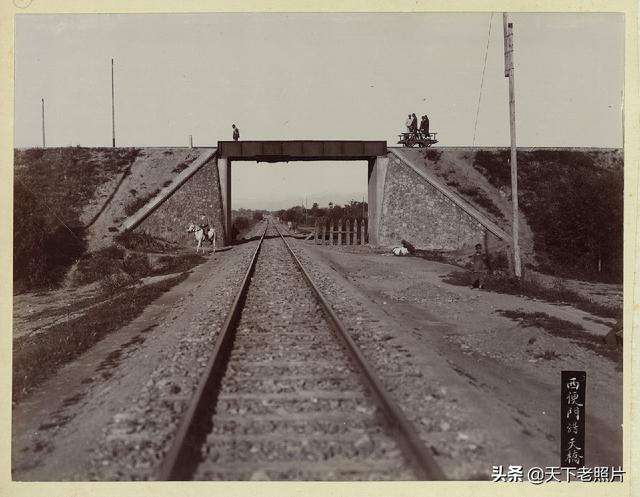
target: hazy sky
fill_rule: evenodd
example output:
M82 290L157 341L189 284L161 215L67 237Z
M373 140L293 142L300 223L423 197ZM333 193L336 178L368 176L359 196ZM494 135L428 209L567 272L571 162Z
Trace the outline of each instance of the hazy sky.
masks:
M184 15L24 15L16 19L16 49L15 146L22 147L41 145L41 98L45 98L47 146L108 146L111 142L110 59L115 58L116 116L116 141L118 146L157 146L186 145L192 133L195 145L214 145L218 140L231 138L231 123L239 124L242 139L354 139L385 140L392 146L408 112L427 113L442 145L471 145L491 14L208 14ZM518 146L577 146L620 147L622 143L621 100L624 70L624 17L620 14L514 14ZM276 166L245 164L234 168L234 206L256 206L266 201L287 202L305 197L342 202L366 194L366 166L362 163L309 163ZM508 80L503 73L502 13L493 16L475 145L503 145L509 144Z

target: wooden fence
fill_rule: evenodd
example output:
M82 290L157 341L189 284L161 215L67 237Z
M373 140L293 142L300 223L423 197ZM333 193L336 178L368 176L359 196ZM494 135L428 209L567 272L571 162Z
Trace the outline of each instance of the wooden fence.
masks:
M358 219L340 219L336 221L332 219L322 218L316 218L313 237L314 244L341 245L362 245L366 244L368 237L368 223L366 218Z

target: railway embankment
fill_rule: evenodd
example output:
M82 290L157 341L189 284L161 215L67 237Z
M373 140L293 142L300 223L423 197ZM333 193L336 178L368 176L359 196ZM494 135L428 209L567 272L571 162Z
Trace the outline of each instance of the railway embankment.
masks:
M203 153L201 149L173 148L96 148L69 147L61 148L16 150L14 164L15 187L14 194L14 294L34 290L40 291L54 288L64 283L70 269L87 254L91 254L113 246L122 221L144 206Z
M623 192L624 182L622 150L586 148L523 148L518 150L518 169L520 245L525 267L556 276L597 282L622 283L623 215L624 205ZM504 148L435 147L427 149L399 149L412 165L441 182L445 187L471 205L507 233L511 233L512 214L509 150ZM451 222L447 229L456 231L456 220L449 218ZM405 225L419 225L418 220L407 219ZM407 230L402 237L411 241L412 233Z
M134 213L165 188L184 177L203 154L203 150L162 148L132 149L89 149L77 147L73 148L16 151L15 169L16 187L14 202L15 229L14 234L14 357L13 401L20 401L34 388L110 334L125 326L166 290L178 283L185 273L206 260L172 242L140 233L119 233L117 227L126 216Z

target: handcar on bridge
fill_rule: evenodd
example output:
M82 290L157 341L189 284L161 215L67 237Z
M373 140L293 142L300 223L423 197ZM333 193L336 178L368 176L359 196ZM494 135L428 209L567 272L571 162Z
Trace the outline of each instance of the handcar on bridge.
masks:
M425 133L419 130L416 132L405 132L398 135L399 139L398 144L400 144L404 147L423 147L427 148L434 144L438 143L437 137L437 133Z

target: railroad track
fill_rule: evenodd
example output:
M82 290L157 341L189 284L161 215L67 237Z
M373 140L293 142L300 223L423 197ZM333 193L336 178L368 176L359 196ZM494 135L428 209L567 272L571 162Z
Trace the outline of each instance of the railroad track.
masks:
M410 423L385 389L276 226L267 224L236 298L219 335L207 367L157 475L157 480L329 480L373 480L446 479Z

